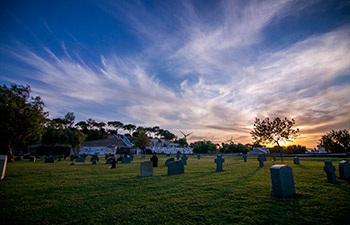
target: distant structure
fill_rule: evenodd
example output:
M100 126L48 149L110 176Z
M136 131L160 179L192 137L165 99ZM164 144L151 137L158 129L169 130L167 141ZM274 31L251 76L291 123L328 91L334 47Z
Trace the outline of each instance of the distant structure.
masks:
M94 155L115 154L118 148L127 148L127 146L123 143L124 142L113 135L108 135L108 137L103 139L93 140L89 141L85 141L79 151L79 154Z
M269 148L264 148L260 147L258 148L254 148L250 151L246 154L269 154L270 152Z

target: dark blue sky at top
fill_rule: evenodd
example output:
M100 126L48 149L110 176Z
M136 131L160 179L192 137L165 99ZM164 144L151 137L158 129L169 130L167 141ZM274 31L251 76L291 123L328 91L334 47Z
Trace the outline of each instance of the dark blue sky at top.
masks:
M289 1L277 1L161 0L119 0L99 1L95 0L55 1L0 0L0 82L7 85L14 83L29 85L41 95L52 115L62 116L68 111L74 111L78 120L101 116L100 120L112 118L133 123L147 123L164 126L169 129L180 121L186 121L183 126L175 129L206 130L199 123L214 127L228 137L233 136L224 124L239 127L247 127L254 116L275 114L266 109L274 94L289 107L290 102L299 99L303 103L311 98L320 98L314 103L316 108L330 107L319 90L341 89L350 83L350 69L333 53L332 49L337 47L331 40L339 40L346 48L350 48L343 36L350 36L350 0ZM299 121L325 121L334 112L330 111L316 118L306 119L310 115L314 115L314 111L299 115ZM318 64L310 59L329 47L329 56L325 54L325 61ZM94 86L79 81L80 71L82 79L93 79L96 83L96 87L104 90L94 92ZM329 68L318 70L315 66L315 72L310 72L309 65L321 66L329 62ZM276 89L287 84L291 86L273 93L268 92L272 86ZM295 62L300 64L288 71L299 53L304 58ZM240 116L245 125L235 123L236 119L228 115ZM293 110L285 108L281 109L285 113L300 111L296 105ZM197 130L198 138L215 133L201 134ZM76 89L82 89L81 94L74 93ZM343 98L339 92L334 99ZM198 107L195 101L204 101ZM317 76L324 78L319 83ZM345 123L340 118L337 124ZM42 59L42 64L34 62ZM260 88L268 93L260 93ZM50 67L55 70L51 75ZM88 99L95 99L93 104ZM151 107L159 107L156 111ZM111 96L104 97L112 92Z

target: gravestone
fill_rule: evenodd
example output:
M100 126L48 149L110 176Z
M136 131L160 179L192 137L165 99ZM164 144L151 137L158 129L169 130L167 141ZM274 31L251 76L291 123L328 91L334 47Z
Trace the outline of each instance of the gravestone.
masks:
M200 154L198 154L197 157L198 160L200 160Z
M129 157L122 157L121 163L123 164L128 163L129 163L133 160ZM118 157L118 159L119 159L119 158Z
M248 155L244 154L243 155L244 162L247 162L247 156Z
M166 160L165 165L166 166L170 165L168 164L175 161L175 159L174 158L170 158Z
M1 174L0 175L1 175L0 180L2 180L4 178L7 164L7 155L0 155L0 170Z
M61 161L63 157L62 155L58 155L57 157L59 162L60 161Z
M153 167L157 167L158 165L158 158L155 154L151 157L150 161L154 162L153 163Z
M277 156L273 155L273 161L276 161L276 157Z
M350 172L349 161L347 160L343 160L339 163L339 167L340 179L344 179L345 180L350 179Z
M99 158L98 155L93 155L90 160L91 163L92 161L92 164L97 164L95 163L99 162Z
M81 163L85 163L85 159L87 159L83 156L81 156L75 159L77 160L75 160L78 164L78 162Z
M294 164L299 164L299 158L298 157L294 157L293 161L294 159Z
M270 168L270 172L272 184L272 188L273 196L282 198L290 196L295 194L295 188L293 174L292 169L290 166L282 165L275 165Z
M266 155L264 153L263 155L263 160L266 161L267 161Z
M74 155L70 155L70 161L74 161L75 157Z
M187 161L188 157L187 158L186 154L182 154L184 155L181 157L181 159L184 165L187 165Z
M168 157L170 157L172 155L168 153L167 156Z
M21 156L17 156L14 160L15 161L21 161L22 160Z
M133 161L134 157L134 155L130 153L129 155L130 161Z
M107 160L109 156L109 154L105 154L105 160Z
M110 165L109 169L115 169L116 168L117 160L116 162L115 158L110 158L111 160L111 167Z
M41 161L44 161L45 159L45 155L40 155L42 156L39 156Z
M120 156L117 158L117 162L122 162L123 158L123 156Z
M141 177L153 176L153 162L151 161L145 161L140 163L140 171Z
M48 157L46 157L44 161L44 163L54 163L54 157L50 156Z
M217 164L216 167L216 171L219 172L223 170L222 167L222 162L223 164L225 160L222 158L222 155L217 155L217 158L213 161Z
M176 155L178 161L180 157L180 154L178 153Z
M335 168L332 164L332 161L325 161L324 172L326 172L327 176L328 182L334 184L336 183Z
M184 172L184 166L182 161L173 161L175 162L170 162L168 166L168 175L181 174L185 173Z
M35 162L36 160L36 159L33 155L31 158L30 156L29 162Z
M259 165L260 167L264 167L264 160L262 156L260 154L258 157Z

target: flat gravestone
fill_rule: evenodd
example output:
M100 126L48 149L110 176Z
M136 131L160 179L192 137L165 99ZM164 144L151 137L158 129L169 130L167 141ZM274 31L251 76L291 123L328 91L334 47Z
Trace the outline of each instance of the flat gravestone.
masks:
M31 156L29 160L29 162L35 162L36 160L37 159L33 156Z
M185 173L184 172L184 166L182 161L181 160L179 161L170 162L168 166L168 175L181 174Z
M260 167L264 167L264 160L262 156L260 154L258 157L259 165Z
M325 161L324 171L325 173L326 171L327 177L328 182L334 184L336 183L335 168L332 164L332 161Z
M200 160L200 154L198 154L197 157L198 160Z
M178 152L176 155L177 160L181 159L180 158L180 154Z
M121 163L123 163L121 164L129 163L133 160L129 157L122 157Z
M79 156L81 157L76 158L76 162L79 163L85 163L86 158L83 156Z
M276 161L276 157L277 156L273 155L273 161Z
M1 173L0 176L1 174L0 180L2 180L4 178L7 164L7 155L0 155L0 169Z
M170 162L174 162L176 160L174 158L170 158L165 161L165 166L168 166Z
M21 156L17 156L14 160L15 161L21 161L22 160Z
M349 161L347 160L343 160L339 163L339 167L340 179L344 179L345 180L350 179L350 172Z
M294 159L294 164L300 164L299 159L298 157L294 157L293 161Z
M157 167L158 165L158 158L155 154L151 157L150 161L154 162L153 163L153 167Z
M213 161L217 164L216 167L216 171L218 172L223 170L222 167L222 162L223 164L225 160L222 158L222 155L218 155L216 159Z
M183 165L187 165L187 160L188 158L185 153L181 158L181 159L183 163Z
M44 161L44 163L54 163L54 157L46 157Z
M247 162L247 155L245 154L243 154L243 158L244 162Z
M290 166L282 165L275 165L270 168L270 172L272 184L272 188L273 196L282 198L290 196L295 194L295 188L293 174L292 169Z
M140 173L141 177L153 176L153 162L151 161L144 161L146 162L141 162L140 165Z

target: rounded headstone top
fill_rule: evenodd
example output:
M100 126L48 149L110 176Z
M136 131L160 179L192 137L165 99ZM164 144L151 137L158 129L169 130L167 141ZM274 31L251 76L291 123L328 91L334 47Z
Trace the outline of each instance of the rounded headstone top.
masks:
M283 164L284 165L274 165L269 169L280 169L285 167L289 167L287 166Z

